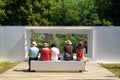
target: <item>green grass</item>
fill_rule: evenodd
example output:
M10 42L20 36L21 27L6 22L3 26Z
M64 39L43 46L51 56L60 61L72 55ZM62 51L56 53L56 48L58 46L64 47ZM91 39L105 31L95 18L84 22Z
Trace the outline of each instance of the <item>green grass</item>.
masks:
M120 64L105 64L101 63L99 64L107 69L120 78Z
M0 62L0 74L1 74L11 68L17 65L19 63L17 62Z

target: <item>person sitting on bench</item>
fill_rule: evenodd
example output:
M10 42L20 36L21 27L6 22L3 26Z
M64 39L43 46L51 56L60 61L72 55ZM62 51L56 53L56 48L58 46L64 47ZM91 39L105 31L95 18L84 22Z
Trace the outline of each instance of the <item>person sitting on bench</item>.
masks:
M51 46L51 60L54 61L58 61L58 57L60 53L59 49L57 48L55 43L54 42Z
M37 43L33 41L32 44L32 46L29 50L29 55L28 53L29 58L28 62L29 66L28 71L32 70L31 69L31 60L38 60L39 49L35 46L37 46Z
M51 49L50 51L48 43L44 43L44 45L42 49L40 51L40 61L47 61L51 60Z
M72 42L70 40L66 40L65 43L66 45L64 47L64 60L69 61L69 60L73 60L73 49Z

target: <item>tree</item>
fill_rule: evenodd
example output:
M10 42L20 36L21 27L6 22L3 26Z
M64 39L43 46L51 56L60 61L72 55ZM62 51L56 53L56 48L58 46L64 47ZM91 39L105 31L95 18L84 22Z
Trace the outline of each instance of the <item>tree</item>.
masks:
M120 15L120 0L96 0L96 3L95 3L97 7L97 11L101 20L103 20L103 22L107 20L108 22L109 20L108 24L109 22L113 24L111 25L119 26L120 24L120 18L119 13Z
M7 1L9 0L4 0L4 3L6 3L4 8L5 14L6 12L6 17L1 24L4 25L24 25L39 26L50 25L49 18L50 12L49 10L55 1L53 0L33 0L35 1L29 0L11 0Z
M0 0L0 26L1 24L6 18L6 14L4 8L5 6L5 2L2 0Z
M63 26L93 26L108 25L112 25L111 22L103 18L104 19L100 19L100 18L97 12L97 8L95 4L95 0L60 0L59 4L56 4L60 6L56 8L52 14L53 16L51 17L51 21L55 22L53 24L53 25L58 26L58 25Z
M111 22L109 21L111 18L109 19L104 16L99 14L98 10L103 9L97 4L96 6L96 0L32 0L1 0L0 3L1 4L0 11L0 15L1 21L0 19L1 25L13 25L27 26L25 25L32 26L92 26L107 25L111 25ZM102 18L100 17L103 16Z

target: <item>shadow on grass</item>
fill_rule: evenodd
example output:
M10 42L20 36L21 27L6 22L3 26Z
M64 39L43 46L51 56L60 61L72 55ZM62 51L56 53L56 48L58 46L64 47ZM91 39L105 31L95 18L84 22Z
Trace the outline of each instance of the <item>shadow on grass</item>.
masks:
M115 67L111 67L111 69L120 69L120 66L113 66Z

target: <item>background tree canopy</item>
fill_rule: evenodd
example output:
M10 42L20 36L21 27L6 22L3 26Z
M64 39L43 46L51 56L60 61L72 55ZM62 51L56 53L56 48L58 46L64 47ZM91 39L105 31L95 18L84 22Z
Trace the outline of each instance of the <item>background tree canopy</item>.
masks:
M15 26L36 26L113 26L119 26L120 24L120 15L119 17L120 11L120 0L0 0L0 25L4 25L4 26L8 25Z

